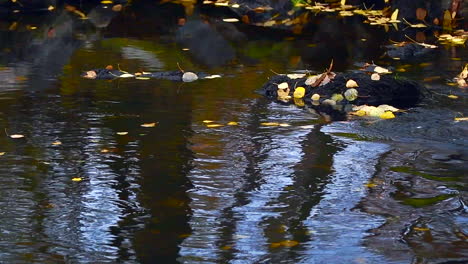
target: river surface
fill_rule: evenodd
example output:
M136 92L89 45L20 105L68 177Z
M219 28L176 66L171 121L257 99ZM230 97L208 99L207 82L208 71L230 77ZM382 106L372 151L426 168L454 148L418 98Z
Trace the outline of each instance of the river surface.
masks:
M402 40L402 34L362 24L358 18L340 19L325 15L296 35L288 31L226 23L213 16L213 11L198 6L150 3L125 7L120 13L101 7L83 9L90 19L83 20L75 13L58 10L52 14L4 16L0 18L0 211L0 263L412 263L467 263L468 259L468 223L466 202L468 127L465 122L455 122L454 117L466 116L466 91L445 83L460 72L467 59L465 47L441 47L430 55L408 61L395 61L382 56L389 40ZM332 122L299 106L279 104L266 99L254 92L272 75L303 70L322 72L334 58L334 71L354 70L355 63L372 61L395 68L399 75L425 83L433 94L420 105L390 120ZM220 74L221 78L185 83L157 80L118 79L110 81L82 79L81 72L108 65L131 72L184 70ZM262 126L263 122L279 122L284 126ZM458 99L447 98L449 94L457 95ZM206 124L219 124L224 126L210 127Z

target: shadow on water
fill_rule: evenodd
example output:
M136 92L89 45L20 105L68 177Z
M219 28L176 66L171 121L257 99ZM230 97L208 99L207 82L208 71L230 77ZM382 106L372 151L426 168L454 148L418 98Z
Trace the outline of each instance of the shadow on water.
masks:
M388 65L381 46L388 41L385 31L358 23L356 17L343 20L328 16L316 16L298 36L285 31L222 22L208 10L187 3L183 6L170 3L160 5L149 1L137 1L120 11L98 5L81 8L90 19L84 20L69 8L42 15L11 15L0 20L0 126L5 132L0 141L0 262L15 263L402 263L422 261L463 259L466 255L460 249L466 248L466 208L463 195L466 190L462 175L466 172L464 125L447 121L455 111L464 111L463 103L455 103L449 111L424 110L387 122L324 124L323 118L308 112L305 107L272 103L254 93L272 73L307 69L321 72L333 57L337 71L350 69L355 62L375 60ZM125 79L109 81L80 79L80 72L109 65L133 72L175 70L178 63L183 69L224 75L218 79L181 84L169 81ZM461 64L445 55L464 56L455 48L430 57L432 65L424 61L394 63L399 67L420 80L433 75L439 63L448 67L441 75L453 76ZM430 124L433 129L418 129L409 124ZM220 127L209 128L204 121L209 120ZM278 122L278 126L264 126L263 122ZM440 123L448 129L435 129ZM440 138L451 138L449 145ZM9 138L20 133L24 138ZM441 247L440 253L430 252Z

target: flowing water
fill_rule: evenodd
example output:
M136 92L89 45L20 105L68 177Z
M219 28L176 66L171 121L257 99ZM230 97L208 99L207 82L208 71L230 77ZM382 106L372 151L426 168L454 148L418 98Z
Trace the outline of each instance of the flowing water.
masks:
M407 63L382 59L384 43L399 35L364 25L354 18L342 19L327 16L305 29L302 35L293 35L285 31L230 24L200 15L204 10L195 5L195 15L186 17L182 6L171 4L130 5L120 13L100 7L87 10L88 20L79 20L75 14L64 11L42 16L22 15L0 18L0 125L3 130L0 143L0 263L433 263L468 260L468 221L466 217L467 127L464 122L454 122L453 117L467 115L465 90L445 85L445 80L454 77L466 61L466 50L457 47L441 48L432 56ZM272 102L254 93L274 72L291 72L297 70L323 71L332 57L335 62L335 71L351 70L356 62L374 61L396 66L401 76L421 81L436 80L426 84L436 93L421 106L392 120L376 122L328 122L303 107ZM222 75L222 78L185 83L157 80L119 79L110 81L82 79L81 71L105 67L108 63L130 72L147 71L190 70ZM279 122L288 126L262 126L263 122ZM206 126L205 119L224 126L212 128ZM457 100L446 98L448 93L459 95ZM155 122L155 127L140 126Z

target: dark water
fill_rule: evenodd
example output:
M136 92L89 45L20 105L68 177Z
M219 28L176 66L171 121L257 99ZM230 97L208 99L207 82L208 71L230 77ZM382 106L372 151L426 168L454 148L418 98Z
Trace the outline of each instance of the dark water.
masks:
M382 45L402 35L362 25L357 19L342 20L324 16L297 36L284 31L229 24L201 16L211 13L198 7L182 28L176 24L186 15L183 6L171 4L132 5L119 13L100 7L87 10L88 21L64 11L42 16L8 16L0 20L0 123L2 130L0 144L0 263L438 263L468 260L468 221L466 217L467 124L453 121L453 117L466 115L466 91L445 85L445 80L455 76L466 61L466 49L453 47L441 48L431 56L408 62L384 59ZM273 73L300 70L323 71L332 57L337 71L351 69L356 62L372 61L394 65L402 76L418 80L433 79L427 86L436 93L420 106L395 119L378 122L346 122L330 123L303 108L273 103L254 93ZM223 75L223 78L186 83L154 80L121 79L112 81L85 80L79 77L82 71L109 65L131 72L176 70L179 64L183 69ZM208 128L203 120L211 120L226 126ZM280 122L289 126L265 127L261 122ZM13 139L6 135L21 134L25 138ZM448 93L459 95L457 100L446 98ZM155 127L140 126L154 121ZM226 125L230 120L239 123L232 126Z

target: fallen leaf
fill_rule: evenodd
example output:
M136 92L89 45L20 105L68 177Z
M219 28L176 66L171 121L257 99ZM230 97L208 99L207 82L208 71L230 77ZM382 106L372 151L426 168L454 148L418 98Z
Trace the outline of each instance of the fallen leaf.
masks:
M73 179L72 177L72 181L77 182L82 181L82 178L78 177L74 177Z
M182 81L185 82L192 82L197 80L198 78L198 77L195 73L191 72L185 72L182 77Z
M263 122L261 123L260 124L260 125L265 126L278 126L281 124L277 122Z
M458 96L454 95L449 95L446 97L453 99L458 99Z
M148 128L153 127L155 127L156 123L154 122L152 123L146 123L139 125L142 127Z
M387 69L379 66L377 66L374 68L374 72L382 74L386 74L391 72Z
M282 127L289 127L292 125L285 123L280 123L279 126Z
M57 145L59 145L63 144L59 141L56 141L51 144L55 146Z
M123 136L124 135L128 135L128 132L118 132L115 134Z
M371 188L373 188L378 186L378 185L374 183L368 183L363 185L366 187Z
M396 112L400 110L400 109L394 107L386 104L382 104L384 105L379 105L378 108L383 110L386 111Z
M215 121L211 120L203 120L202 122L206 124L212 123Z
M468 121L468 117L457 117L453 119L456 121Z
M413 227L413 230L418 231L428 231L431 229L424 227Z
M299 243L298 241L292 240L283 240L285 241L281 241L280 244L285 247L293 247L298 245Z
M239 22L239 19L235 18L224 18L223 21L224 22L230 23Z
M125 74L122 74L118 77L123 78L129 78L136 77L134 75L127 73L123 73Z
M320 95L318 94L313 94L311 98L313 101L318 101L320 99Z
M347 81L346 86L348 88L352 88L359 87L359 86L356 81L355 81L351 79Z
M380 118L385 119L390 119L395 118L395 116L391 111L387 111L385 112L379 116Z
M230 121L232 122L228 122L227 125L234 126L239 125L239 123L234 121Z
M344 94L344 97L349 101L353 101L357 99L358 97L358 91L356 89L352 88L347 90L346 90Z
M294 91L293 96L294 98L299 99L304 97L305 93L305 88L303 87L297 87Z
M103 153L107 153L111 151L108 149L104 149L106 148L100 150L102 151L99 152Z
M9 138L15 139L24 138L24 135L18 134L14 134L9 136L11 137Z
M0 152L0 156L3 156L5 153L6 152Z
M221 76L219 75L210 75L203 78L206 79L210 79L221 78Z
M215 128L222 127L225 125L219 124L207 124L206 127L211 128Z
M379 81L380 79L380 75L377 73L373 73L371 76L371 80L375 81Z
M302 78L306 76L306 74L287 74L287 77L291 79L298 79Z

